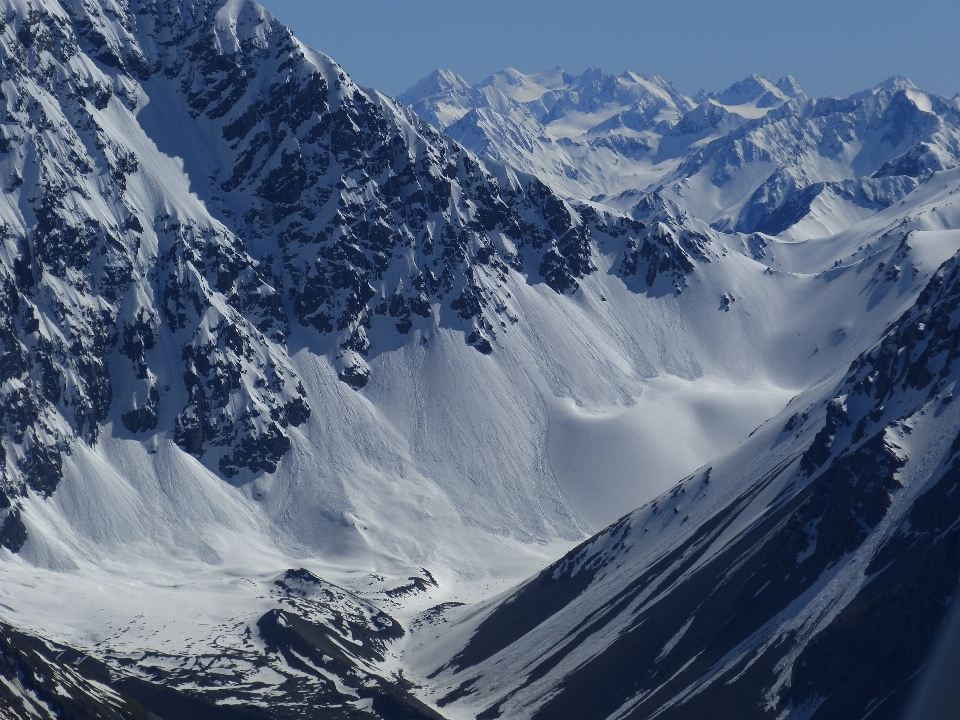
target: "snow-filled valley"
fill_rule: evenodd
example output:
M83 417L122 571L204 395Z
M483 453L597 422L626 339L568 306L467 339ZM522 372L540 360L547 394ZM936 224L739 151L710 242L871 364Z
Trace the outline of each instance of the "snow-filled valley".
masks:
M750 77L728 89L689 98L655 75L503 71L472 87L450 71L437 71L396 100L360 85L250 0L0 0L0 183L0 716L102 718L698 718L719 706L731 717L898 717L950 606L960 571L956 378L960 234L960 98L936 97L897 77L849 98L809 99L791 78Z

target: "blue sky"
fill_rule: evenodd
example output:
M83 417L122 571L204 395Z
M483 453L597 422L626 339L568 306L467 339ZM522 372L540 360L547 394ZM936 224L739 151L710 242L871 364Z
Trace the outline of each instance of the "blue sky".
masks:
M846 95L874 85L893 74L905 75L927 91L952 96L960 91L960 0L728 0L716 2L675 0L259 0L308 44L335 58L357 82L396 95L439 66L453 70L474 83L507 66L531 73L558 65L575 74L594 64L611 73L629 70L663 75L685 93L721 89L755 71L774 79L791 73L810 96Z

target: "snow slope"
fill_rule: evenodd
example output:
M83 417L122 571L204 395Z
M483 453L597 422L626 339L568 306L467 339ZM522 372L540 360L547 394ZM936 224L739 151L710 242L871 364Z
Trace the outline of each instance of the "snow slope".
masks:
M738 717L900 717L946 619L960 564L956 532L957 434L960 418L953 403L956 381L958 255L942 263L914 304L886 329L881 339L844 369L801 393L737 449L702 466L655 500L628 514L512 592L450 618L442 645L421 641L407 655L449 717L699 717L719 709ZM899 211L880 214L915 227L899 235L901 253L928 234L939 243L960 218L955 171L939 176ZM855 265L844 265L837 276L854 271Z

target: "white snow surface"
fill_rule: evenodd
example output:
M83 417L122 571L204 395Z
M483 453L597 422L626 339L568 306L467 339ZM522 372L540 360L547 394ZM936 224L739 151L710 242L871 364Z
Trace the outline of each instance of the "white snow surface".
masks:
M651 379L635 405L596 409L578 407L571 399L551 403L549 448L551 463L561 488L578 512L595 528L603 527L672 486L677 478L684 477L738 443L756 427L780 410L794 393L791 389L754 382L739 384L702 376L694 380L684 380L675 376L661 376Z

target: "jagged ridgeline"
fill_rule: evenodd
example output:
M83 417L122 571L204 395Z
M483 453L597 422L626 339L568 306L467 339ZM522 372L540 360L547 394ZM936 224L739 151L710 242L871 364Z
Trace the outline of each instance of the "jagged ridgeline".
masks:
M56 2L5 0L0 5L0 45L3 79L0 173L4 189L0 221L0 376L4 521L2 543L17 548L25 535L14 498L29 491L49 496L62 476L62 457L75 441L95 444L112 410L121 418L112 431L142 437L168 430L179 446L229 478L243 471L272 472L290 444L289 431L315 413L288 359L291 332L307 332L336 365L341 380L358 389L366 383L377 333L407 335L420 324L460 328L467 343L487 354L516 318L507 282L545 283L559 293L576 293L579 280L593 271L593 240L598 237L633 248L622 272L642 276L652 288L660 266L676 275L666 285L678 288L692 267L674 235L660 231L643 238L644 223L590 212L588 219L536 179L478 159L388 98L354 84L334 62L300 44L289 31L252 2Z
M471 86L450 71L436 71L399 96L423 117L471 150L529 171L570 196L589 198L619 207L629 207L638 190L657 190L685 205L717 230L777 234L788 232L804 238L836 232L856 221L897 203L932 174L960 164L960 99L926 94L905 78L895 77L848 98L808 98L789 75L775 83L754 74L722 91L685 97L665 78L628 72L616 76L593 67L576 77L557 68L529 75L509 68Z

